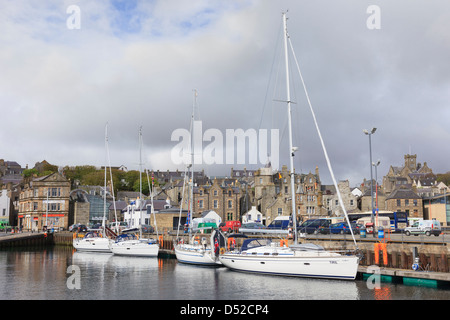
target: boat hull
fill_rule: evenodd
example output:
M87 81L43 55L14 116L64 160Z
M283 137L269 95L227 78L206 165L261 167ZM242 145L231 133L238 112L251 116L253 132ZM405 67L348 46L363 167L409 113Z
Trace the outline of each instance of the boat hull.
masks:
M73 242L73 246L77 251L96 252L107 253L111 253L110 246L110 239L106 238L90 238L88 239L74 239Z
M111 250L114 255L128 256L149 257L157 257L159 252L159 245L155 243L142 242L138 240L134 241L125 241L117 243L112 243L110 247Z
M354 256L316 257L298 257L294 255L288 255L284 256L280 255L275 256L259 255L249 255L228 253L219 256L219 259L223 265L233 270L265 274L300 277L336 279L355 280L359 261L358 257Z
M178 261L183 263L199 265L208 266L222 266L221 262L215 259L211 255L211 251L208 247L205 251L198 246L180 245L182 246L178 245L174 247L176 257Z

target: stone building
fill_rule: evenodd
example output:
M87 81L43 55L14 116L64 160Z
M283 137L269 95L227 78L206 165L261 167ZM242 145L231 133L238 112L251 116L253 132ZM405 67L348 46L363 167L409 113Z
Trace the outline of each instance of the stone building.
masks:
M340 217L345 215L341 205L334 185L327 185L322 187L323 193L323 206L327 216L336 216ZM339 190L345 209L348 213L357 211L358 207L358 197L352 191L348 180L338 181L338 186Z
M194 209L193 207L194 213L198 214L207 210L213 210L223 219L221 221L240 220L241 213L240 205L241 193L240 184L234 180L224 179L216 179L213 180L212 184L202 185L194 188ZM183 207L187 209L187 205Z
M315 172L306 174L294 174L295 184L296 216L299 221L304 221L310 219L325 217L339 216L343 215L343 211L340 205L337 201L338 197L334 186L322 185L318 167L316 167ZM286 166L283 166L281 171L273 173L270 167L262 168L256 171L254 176L255 202L258 210L263 214L267 224L277 217L281 215L285 216L292 215L291 190L290 173ZM340 181L339 187L347 212L354 211L358 209L358 196L352 193L348 181Z
M373 200L373 208L375 211L378 207L378 210L387 210L386 205L386 195L383 186L377 185L376 186L375 182L372 190L370 186L370 181L364 180L362 188L363 193L360 199L361 203L360 207L362 212L372 212L372 198ZM371 191L373 191L373 195L371 195Z
M333 213L324 207L324 193L319 174L319 170L317 166L314 173L303 174L296 176L297 189L296 194L296 201L297 213L302 221L315 218L319 218ZM326 192L327 196L331 194L330 192Z
M25 183L19 197L18 226L26 230L30 230L35 231L42 230L44 226L51 228L59 228L68 229L68 220L70 189L70 182L59 173L53 173L48 175L32 179Z
M397 211L406 212L408 215L408 217L415 218L423 218L423 204L422 199L412 188L404 187L398 187L389 194L386 199L386 210L391 211Z
M414 184L417 186L426 186L431 184L436 181L436 177L434 175L432 171L428 166L426 161L423 165L421 163L417 163L417 155L406 154L404 157L404 165L400 167L401 166L390 166L388 173L383 177L383 186L385 194L388 195L396 188L402 186L408 185L412 186Z

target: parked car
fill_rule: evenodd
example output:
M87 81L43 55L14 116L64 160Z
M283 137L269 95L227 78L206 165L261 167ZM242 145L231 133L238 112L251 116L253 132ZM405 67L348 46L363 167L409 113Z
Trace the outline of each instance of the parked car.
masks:
M246 229L267 229L267 227L261 223L255 222L250 222L241 225L241 228Z
M241 229L240 227L238 232L246 234L244 233L256 234L258 231L255 230L261 230L266 229L268 228L264 225L260 223L256 222L250 222L241 225Z
M101 223L98 223L94 224L90 227L89 228L88 227L89 231L97 230L101 228L102 224Z
M87 226L86 225L82 225L80 224L78 225L73 227L71 231L74 232L87 232L88 230Z
M441 226L439 221L435 220L419 220L421 221L416 221L412 226L408 227L406 227L404 231L407 236L411 235L412 234L416 236L420 234L424 234L428 236L432 236L430 235L433 234L438 237L441 232Z
M325 230L329 228L330 224L331 224L329 219L312 219L306 221L301 224L298 230L299 233L316 234L320 233L322 231L320 230Z
M329 227L330 233L335 234L348 234L350 233L350 229L347 223L345 222L340 222L332 224Z
M141 225L142 231L142 232L147 233L154 233L154 227L150 225Z
M80 224L78 222L77 224L73 224L70 226L69 226L68 230L72 232L75 232Z
M351 227L353 231L354 234L360 234L361 230L365 230L365 226L361 224L359 224L355 222L351 222Z

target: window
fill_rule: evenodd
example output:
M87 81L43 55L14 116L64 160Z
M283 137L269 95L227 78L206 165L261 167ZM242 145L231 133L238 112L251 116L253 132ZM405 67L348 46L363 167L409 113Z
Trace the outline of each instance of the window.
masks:
M203 194L203 189L200 189L199 191L199 195L202 196Z
M228 196L231 197L232 195L232 191L230 190L228 190Z
M60 204L58 203L49 203L48 206L48 210L51 211L59 211L60 209Z
M34 197L38 197L38 188L37 188L35 189L34 190Z
M350 201L350 206L353 206L354 202L354 201L352 198Z
M213 206L214 208L218 208L218 200L214 200L213 202Z
M60 190L60 188L51 188L50 191L50 193L51 191L50 196L55 197L59 196L61 195Z
M204 200L199 200L199 208L204 208Z
M413 205L416 206L418 206L418 202L417 199L414 199L413 201Z
M401 206L401 200L399 199L397 199L397 206Z
M408 206L409 204L409 199L405 199L405 206Z
M233 202L232 204L233 201L232 200L228 200L228 207L229 209L233 208L233 204L232 206Z
M218 194L217 190L214 190L213 194L215 195L213 196L217 196Z
M38 210L38 203L37 202L33 202L33 209L34 211Z
M288 188L289 187L285 186L285 193L288 193Z
M227 221L229 221L233 220L233 213L229 212L227 214Z
M281 216L282 214L282 208L278 208L278 216Z

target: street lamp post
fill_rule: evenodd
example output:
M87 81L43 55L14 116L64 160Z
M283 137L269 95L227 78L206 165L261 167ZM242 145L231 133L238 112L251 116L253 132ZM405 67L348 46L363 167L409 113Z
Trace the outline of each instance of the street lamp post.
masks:
M379 159L376 163L372 162L372 165L375 169L375 179L376 193L375 191L376 198L375 203L376 219L378 220L379 207L378 206L378 185L377 172L377 168L380 164L380 160Z
M371 206L372 212L371 217L371 221L373 225L373 237L375 237L375 229L374 212L374 208L373 189L373 183L372 164L372 154L371 139L371 135L375 133L376 129L377 128L372 128L370 132L368 130L364 129L363 132L367 135L369 136L369 143L370 163L370 170L371 184L370 182L371 188Z

